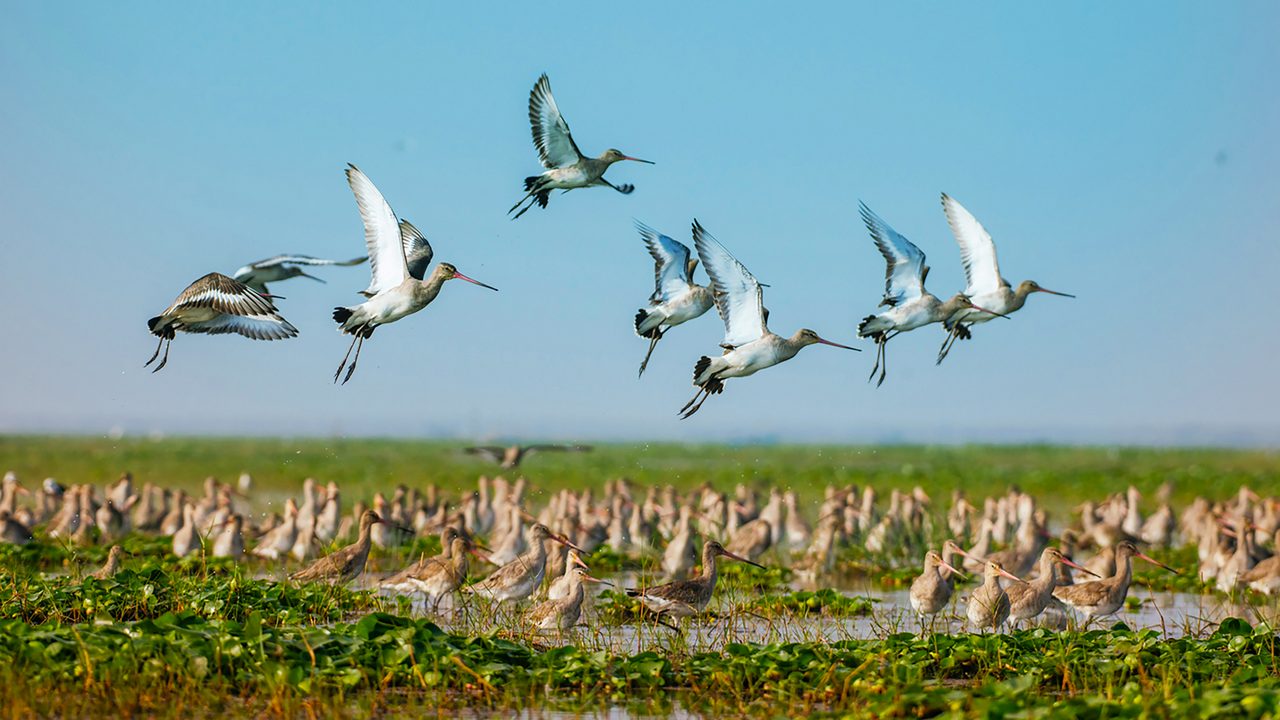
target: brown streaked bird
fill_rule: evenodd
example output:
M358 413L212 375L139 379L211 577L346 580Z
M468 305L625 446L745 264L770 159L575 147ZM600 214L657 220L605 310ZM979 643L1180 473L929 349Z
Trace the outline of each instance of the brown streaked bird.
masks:
M1033 619L1042 613L1052 601L1054 589L1059 586L1060 577L1056 569L1059 564L1075 568L1095 577L1099 576L1065 556L1057 547L1046 547L1042 552L1039 559L1039 573L1036 579L1028 582L1013 585L1006 589L1010 604L1009 619L1014 622Z
M157 372L166 365L170 346L176 332L207 334L235 333L257 340L276 340L297 337L298 330L281 316L273 304L270 296L257 292L241 282L216 272L210 273L190 284L163 313L147 321L150 332L160 338L155 352L143 367L150 366L159 356L162 345L165 355L151 372Z
M98 580L104 580L113 576L119 571L124 553L123 549L118 545L113 545L110 549L105 564L99 569L88 576Z
M542 452L586 452L591 450L592 446L582 445L536 444L535 445L487 446L475 446L464 448L463 453L480 456L498 464L505 469L512 469L518 467L530 454Z
M1021 579L1005 570L998 562L987 561L984 566L984 583L970 594L966 611L969 622L981 629L997 630L1007 621L1010 611L1010 598L1006 591L999 583L999 578L1004 577L1022 583Z
M536 523L529 528L529 549L507 564L502 566L484 580L468 587L469 591L489 598L498 602L518 602L527 598L540 586L545 576L547 554L546 541L553 541L581 551L565 537L555 534L541 523Z
M1054 591L1055 597L1085 615L1086 619L1113 614L1123 606L1132 578L1132 558L1136 557L1156 565L1176 574L1178 571L1142 553L1131 542L1123 541L1116 546L1116 571L1111 577L1089 582L1057 587Z
M431 565L448 565L452 557L453 547L453 540L459 537L458 529L451 525L446 527L440 532L441 551L437 555L421 558L400 571L389 576L378 583L381 587L399 592L413 592L419 590L414 580Z
M344 584L358 576L363 572L372 544L371 536L373 525L386 522L371 510L367 510L361 515L359 535L356 542L318 559L306 568L290 576L291 580L302 582L327 582L331 584Z
M545 209L552 190L559 189L566 192L573 189L597 186L607 186L622 194L629 194L635 189L631 184L614 185L602 177L612 164L622 161L633 161L648 164L653 162L629 156L616 149L609 149L594 158L584 156L576 144L552 94L548 76L544 73L535 84L530 94L528 109L533 141L546 171L539 175L524 178L525 195L508 211L517 219L535 204Z
M589 570L588 566L581 558L580 554L575 550L570 549L565 564L566 568L564 573L552 582L547 591L547 600L560 600L572 594L575 581L575 568Z
M528 622L541 630L566 631L577 625L581 617L582 606L585 598L584 583L603 583L606 582L590 575L585 567L573 567L567 576L571 579L566 594L561 597L547 600L534 607L528 614L526 618Z
M706 541L703 546L702 559L702 571L699 576L686 580L675 581L653 587L636 589L632 588L625 590L628 596L637 598L651 611L658 615L678 618L694 616L703 612L711 599L717 580L717 558L724 557L746 563L763 569L764 566L728 551L718 541Z
M930 550L925 554L923 571L912 583L909 594L911 606L922 617L935 615L945 608L949 602L953 591L953 582L948 574L944 574L943 569L954 575L963 575L955 567L945 561L938 552Z

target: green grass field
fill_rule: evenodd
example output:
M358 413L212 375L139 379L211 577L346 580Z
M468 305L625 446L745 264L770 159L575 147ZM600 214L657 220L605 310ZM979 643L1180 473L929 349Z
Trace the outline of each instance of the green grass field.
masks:
M1131 483L1148 494L1164 481L1173 482L1178 505L1199 493L1219 497L1232 493L1244 482L1264 491L1280 482L1280 452L1201 449L1076 448L1043 446L877 447L802 445L755 446L652 444L600 444L590 453L533 455L519 470L531 481L531 491L598 486L611 479L625 476L643 484L671 484L686 489L707 480L724 489L738 482L787 484L806 497L828 484L869 484L881 489L921 486L941 502L957 487L979 498L1016 484L1038 497L1074 502L1122 490ZM33 486L46 476L65 482L109 483L128 469L136 479L195 490L209 474L231 482L244 470L253 474L256 489L269 494L294 493L305 476L339 483L348 498L366 497L399 483L420 486L433 482L446 489L472 487L479 474L495 474L497 467L461 453L462 444L436 441L311 439L175 438L161 440L13 436L0 438L0 471L12 470Z

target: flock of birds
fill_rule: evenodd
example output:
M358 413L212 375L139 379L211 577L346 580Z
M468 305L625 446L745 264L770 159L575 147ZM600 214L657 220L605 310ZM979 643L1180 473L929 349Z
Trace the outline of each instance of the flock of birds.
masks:
M193 282L159 315L148 320L149 331L160 339L146 367L158 361L153 372L166 366L171 343L177 332L214 334L235 333L260 341L294 338L299 331L279 313L267 285L296 277L315 278L305 268L330 265L356 265L368 259L372 276L361 303L334 308L333 317L340 331L353 339L333 378L345 384L354 374L364 342L380 327L419 312L434 300L446 281L457 279L495 290L443 261L428 273L434 249L411 222L398 217L374 183L353 164L345 172L364 226L367 256L341 262L302 255L281 255L244 266L231 277L213 272ZM817 343L856 351L804 328L785 338L769 330L761 282L696 220L692 224L693 249L640 223L637 228L655 263L655 290L635 319L635 331L650 343L639 373L643 374L657 343L670 329L703 315L714 305L725 326L721 355L699 357L694 367L695 396L679 411L686 418L697 412L711 395L722 393L726 379L746 377L794 357L803 348ZM948 332L936 360L941 363L957 339L970 338L972 326L1019 310L1031 294L1040 292L1071 296L1025 281L1014 287L1001 276L993 240L978 220L953 198L942 195L944 214L959 244L967 288L944 302L924 289L928 270L923 252L863 204L862 217L887 265L883 311L867 317L858 327L858 336L874 341L878 356L870 377L883 384L887 371L885 352L888 341L899 334L940 322ZM603 176L613 164L624 161L651 163L610 148L595 158L581 153L543 75L530 93L529 112L533 141L545 171L524 180L525 194L508 212L515 220L535 205L546 208L551 192L601 186L629 195L635 186L613 184ZM693 276L700 261L710 278L707 286L696 283Z
M661 622L703 614L714 596L719 559L788 566L799 582L817 586L840 573L839 555L867 557L882 566L909 565L924 556L923 570L910 587L910 604L923 622L951 607L957 581L974 572L983 582L969 592L965 614L973 628L997 630L1011 622L1065 626L1069 608L1087 619L1119 611L1128 593L1135 558L1173 571L1139 548L1193 545L1199 550L1200 576L1226 592L1246 588L1269 595L1280 591L1280 497L1262 498L1246 487L1224 501L1199 498L1176 514L1162 487L1157 510L1144 517L1136 488L1076 507L1077 516L1051 532L1047 512L1033 496L1014 488L977 506L956 492L944 516L922 490L891 491L886 505L873 487L828 487L811 522L794 491L774 486L763 491L741 484L727 494L706 483L688 492L612 480L599 495L591 489L550 493L542 507L532 507L527 480L480 477L476 489L451 497L432 484L420 490L402 485L347 508L337 484L305 479L300 500L287 499L280 511L252 518L243 508L253 480L245 474L236 488L209 477L200 496L146 482L139 487L128 473L103 490L88 484L64 488L51 478L30 492L9 472L0 488L0 541L32 543L36 527L54 541L79 544L112 543L133 532L171 537L174 556L200 553L257 563L268 574L290 559L306 565L288 576L295 582L347 583L364 574L372 547L402 547L418 537L440 535L441 551L371 581L384 592L420 595L432 612L466 594L510 605L541 598L525 616L539 629L565 630L581 622L588 585L609 582L589 574L591 554L603 546L620 555L652 559L662 577L626 590ZM117 571L124 558L117 544L97 578ZM477 582L469 577L481 564L498 568ZM349 543L322 556L321 550Z

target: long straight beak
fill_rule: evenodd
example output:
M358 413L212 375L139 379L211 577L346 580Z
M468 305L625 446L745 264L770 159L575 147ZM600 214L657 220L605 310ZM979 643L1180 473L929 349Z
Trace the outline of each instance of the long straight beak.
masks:
M1067 566L1072 567L1096 578L1101 578L1101 576L1093 572L1073 561L1065 557L1063 557L1058 560Z
M853 347L840 344L820 338L819 338L817 342L823 344L843 349L857 351L861 352L861 349Z
M589 566L581 558L575 551L570 556L571 563L585 569L589 569Z
M1041 287L1036 291L1071 298L1075 298L1075 295L1057 291L1047 289Z
M998 568L997 571L1000 575L1018 582L1026 584L1025 581L1013 574L1007 571L1002 568Z
M304 272L299 272L300 276L308 278L327 285L327 281L319 277L314 276Z
M580 578L584 581L603 584L612 586L616 587L613 583L602 579L597 578L588 574L585 574Z
M468 550L470 554L483 562L492 563L491 559L488 555L481 552L476 548L474 547Z
M452 277L455 279L460 279L494 291L498 291L497 288L486 284L469 277L459 272L455 272Z
M581 553L586 554L585 550L573 543L564 535L552 535L551 539Z
M626 160L634 161L647 164L655 164L654 162L634 157L628 156L623 156L623 159Z
M1138 551L1135 551L1134 555L1139 558L1169 571L1175 574L1180 574L1179 571L1154 559L1147 555Z
M981 312L989 314L1006 319L1012 319L1006 314L999 313L988 309L986 309L976 305L971 305L972 309L981 311Z
M724 556L737 561L743 562L761 569L766 569L765 566L725 550L723 553Z
M962 572L949 564L945 562L940 561L938 565L964 580L968 579L966 575Z

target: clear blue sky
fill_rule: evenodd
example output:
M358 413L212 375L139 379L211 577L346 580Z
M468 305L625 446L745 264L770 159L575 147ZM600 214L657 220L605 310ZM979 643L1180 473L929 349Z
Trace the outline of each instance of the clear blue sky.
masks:
M1279 264L1278 3L834 3L784 12L778 3L513 6L506 12L466 2L346 7L335 4L4 3L0 15L0 156L4 161L0 295L7 316L0 354L0 431L177 432L570 438L1243 442L1280 445L1274 281ZM929 254L929 289L944 296L964 285L957 251L938 205L940 190L959 198L995 235L1005 276L1075 293L1077 300L1038 296L1011 322L990 322L940 368L932 365L942 330L916 331L892 343L890 380L878 390L864 382L874 357L821 347L728 388L690 421L676 421L697 356L715 350L723 328L712 314L669 333L642 381L635 374L645 346L630 321L651 290L652 266L631 224L636 217L683 240L696 216L765 282L772 329L787 334L804 325L845 343L881 296L884 267L855 212L861 198ZM427 311L378 332L348 387L329 382L347 343L332 329L331 307L354 302L369 278L363 268L322 271L328 285L299 280L275 287L300 338L273 344L232 337L178 336L167 369L153 376L141 367L155 345L144 324L194 278L285 251L346 258L363 250L359 219L341 169L356 162L447 259L501 293L453 283ZM527 92L544 70L584 151L615 147L658 163L615 167L609 177L638 186L629 198L602 189L572 193L512 224L504 214L538 164L526 121Z

